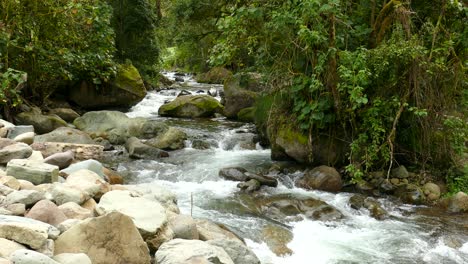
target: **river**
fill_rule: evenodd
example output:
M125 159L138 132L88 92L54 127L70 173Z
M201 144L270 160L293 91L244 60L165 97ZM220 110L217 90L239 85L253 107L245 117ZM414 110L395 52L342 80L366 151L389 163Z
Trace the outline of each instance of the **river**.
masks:
M224 167L239 166L254 172L268 168L274 163L270 157L270 150L262 148L258 145L253 148L245 149L238 143L240 139L251 136L254 131L254 125L229 121L222 117L199 120L164 118L157 115L158 108L166 101L174 99L181 88L163 90L159 92L149 92L145 99L126 113L131 117L144 117L161 121L180 128L189 135L185 149L171 152L169 158L163 158L155 161L143 160L120 163L118 170L130 172L132 183L158 184L166 187L175 193L182 213L208 219L225 224L245 239L247 244L257 255L263 264L377 263L468 263L468 215L458 215L450 216L427 207L407 205L388 199L378 199L391 216L387 219L380 221L370 217L367 211L358 211L351 208L347 200L353 195L349 193L335 194L317 191L307 191L294 187L290 179L296 177L301 171L292 171L283 177L278 188L264 187L262 192L268 195L284 193L293 193L320 199L337 208L345 217L341 220L329 222L303 220L298 222L284 221L278 223L249 212L239 197L237 183L221 179L218 175L219 170ZM293 253L285 256L276 256L267 245L261 230L271 225L284 226L292 232L294 238L287 244ZM195 93L211 89L222 90L222 86L201 84L186 76L183 88ZM212 145L209 149L201 150L192 148L192 142L198 138ZM174 73L167 73L168 78L174 78Z

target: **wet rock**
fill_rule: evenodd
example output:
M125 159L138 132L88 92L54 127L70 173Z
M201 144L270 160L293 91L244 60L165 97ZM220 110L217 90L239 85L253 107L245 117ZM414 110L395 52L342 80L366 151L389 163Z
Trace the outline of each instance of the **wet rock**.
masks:
M231 135L223 140L221 146L224 150L231 150L237 148L253 150L256 148L256 143L255 141L256 135L252 133L237 133L233 135Z
M236 118L240 110L248 107L252 107L255 102L258 95L258 91L262 90L260 80L261 79L259 75L251 73L244 74L239 74L235 75L227 80L224 85L225 99L225 115L229 118Z
M86 254L82 253L63 253L57 255L53 257L53 259L61 264L92 264L91 260Z
M26 247L20 244L13 241L2 238L0 238L0 258L9 258L10 255L17 250L24 249L26 249Z
M173 101L169 103L165 104L160 107L158 111L159 115L163 116L176 117L188 118L209 117L213 116L214 114L222 111L223 107L217 100L212 97L208 95L197 95L193 96L184 96L178 97Z
M239 167L230 167L228 168L224 168L219 171L218 175L223 178L227 180L236 181L243 181L241 182L247 181L248 177L244 174L248 171L243 168Z
M70 150L65 152L60 153L56 153L44 159L44 163L45 163L57 166L61 169L68 168L66 167L70 166L74 159L74 152Z
M177 96L177 97L191 95L193 94L189 91L187 90L181 90Z
M7 197L7 203L10 204L20 203L24 204L28 207L33 205L44 198L44 194L41 192L33 190L20 190L22 191L17 191L10 193Z
M72 109L68 108L54 108L49 111L49 114L57 115L58 116L67 122L73 123L72 122L77 118L81 116Z
M25 249L21 249L14 252L10 257L10 259L13 263L18 264L59 264L61 263L55 261L49 257L45 255L35 251Z
M253 251L251 250L243 244L237 241L232 240L220 239L212 240L207 242L208 244L222 248L223 248L230 257L235 264L260 264L260 261Z
M15 159L24 159L29 157L32 153L32 148L28 145L24 143L14 143L16 144L11 144L6 146L2 148L0 148L0 164L6 164L12 160Z
M234 263L225 250L219 247L211 245L205 242L197 240L191 240L175 239L163 244L155 254L156 263L161 264L173 264L196 263L206 263L229 264L234 264Z
M72 227L63 233L56 241L55 254L68 253L84 253L88 255L93 264L112 264L117 263L140 264L149 264L151 261L148 248L138 231L130 217L118 212L112 212L100 217L88 219Z
M255 174L247 172L244 174L247 176L247 180L254 180L258 181L261 185L264 185L272 187L277 187L278 183L277 179L274 178L270 176Z
M401 199L404 203L415 204L417 205L422 204L426 201L426 198L422 189L415 185L409 184L407 185L403 185L399 187L398 188L395 192L395 196Z
M363 195L357 194L351 197L349 201L350 205L353 209L358 210L362 208L365 208L369 210L370 216L378 220L382 220L388 217L388 213L382 207L379 202L371 197L364 197Z
M409 173L406 168L405 166L401 166L397 168L391 170L391 175L392 177L400 179L404 179L409 177Z
M54 130L48 133L42 135L36 136L34 142L60 142L64 143L83 144L95 144L94 142L88 134L82 131L68 127L62 127Z
M197 230L199 234L199 239L203 241L206 241L218 239L228 239L238 241L242 243L244 242L239 238L239 237L229 230L225 226L203 219L196 219L195 221L197 225Z
M325 166L320 166L310 170L306 171L303 177L298 179L296 182L296 186L306 189L313 189L326 191L333 192L337 192L341 190L342 186L342 181L341 176L337 170L331 167Z
M423 187L424 194L425 194L429 202L430 201L435 201L439 199L441 194L441 192L440 187L436 184L432 183L428 182L430 183L426 183Z
M286 246L292 241L293 237L292 232L287 229L280 227L276 225L268 224L263 228L262 233L262 239L273 252L278 256L282 256L289 255L294 252Z
M197 139L196 139L192 141L192 148L202 150L210 149L212 145L209 142Z
M134 137L130 138L126 141L125 147L129 154L131 158L142 159L155 159L163 157L168 157L169 155L168 153L162 150L149 145L143 143L138 139Z
M377 186L378 186L380 191L387 194L392 194L397 190L397 186L393 185L390 181L382 178L378 181Z
M169 225L172 230L173 230L174 234L174 238L186 239L191 240L198 240L199 236L195 220L190 216L186 215L177 215L177 216L171 219L170 218Z
M261 184L258 180L252 179L245 182L240 183L236 186L239 188L243 191L247 192L248 193L252 193L260 189L261 188Z
M170 127L166 132L162 133L155 138L146 141L146 144L151 146L155 148L166 150L174 150L183 149L185 146L185 141L187 138L187 134L181 130L177 128L173 127Z
M458 193L451 197L449 201L448 210L449 212L453 213L468 212L468 196L466 193L462 192L458 192Z
M66 215L63 214L55 204L48 200L42 200L37 202L26 215L25 217L37 220L54 226L58 226L62 222L68 219Z
M253 107L248 107L240 110L237 115L237 120L241 121L242 122L253 123L255 120L254 116L255 112L255 108Z
M175 76L174 79L177 83L178 82L183 83L185 81L183 77L177 76Z
M30 125L34 126L34 130L39 134L43 134L48 133L60 127L66 127L67 123L62 119L56 115L44 115L38 110L34 110L29 112L23 112L17 115L16 118L17 123L21 125Z

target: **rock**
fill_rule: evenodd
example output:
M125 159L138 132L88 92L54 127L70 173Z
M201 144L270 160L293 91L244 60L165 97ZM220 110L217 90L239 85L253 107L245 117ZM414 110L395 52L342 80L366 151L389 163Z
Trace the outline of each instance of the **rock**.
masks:
M22 191L17 191L10 193L7 197L7 203L10 204L21 203L26 205L26 207L29 207L33 205L39 201L45 198L43 193L38 191L32 190L20 190Z
M115 171L104 167L103 170L103 172L105 176L106 181L110 184L124 184L124 182L123 178L119 173Z
M356 194L351 197L350 197L349 201L350 207L356 210L358 210L365 206L364 205L365 196L358 194Z
M35 133L33 132L28 132L19 135L12 139L14 140L14 141L27 144L28 145L29 145L33 144L35 136Z
M36 251L49 257L53 257L55 248L55 245L54 240L50 239L47 239L46 243L41 248L36 250Z
M296 181L296 186L306 189L314 189L326 191L331 192L337 192L341 190L342 186L342 181L341 176L335 168L324 166L320 166L311 170L305 171L304 176Z
M140 184L138 185L133 185L125 186L131 190L136 191L142 195L142 197L147 199L151 201L155 201L161 204L166 210L174 212L179 214L179 209L177 206L177 196L172 192L168 190L168 189L156 184Z
M95 143L88 134L82 131L73 128L67 127L60 127L48 133L41 135L35 137L34 142L59 142L63 143L84 144L95 144Z
M224 168L219 171L218 175L223 178L227 180L236 181L240 181L242 182L247 181L247 176L244 174L248 171L243 168L239 167L230 167L228 168Z
M225 250L219 247L210 245L208 243L197 240L191 240L175 239L163 244L155 254L156 263L161 264L171 264L202 263L233 264L234 263Z
M197 82L202 83L216 84L220 84L224 83L225 80L231 77L232 77L232 72L223 67L214 67L207 72L205 73L198 74L196 77Z
M170 127L167 131L159 135L155 138L151 139L146 142L146 144L159 149L168 150L172 150L183 149L185 146L185 141L187 138L187 134L179 129L174 127Z
M144 238L152 237L162 230L167 224L167 218L164 207L161 206L158 202L149 200L145 198L136 196L129 191L112 191L103 195L95 210L99 215L103 215L109 212L116 211L120 212L131 217L140 232Z
M191 240L197 240L199 239L199 235L197 229L196 223L192 217L187 215L177 215L177 216L170 220L169 223L170 228L173 230L174 234L174 238L186 239Z
M115 144L123 144L128 138L133 137L148 139L155 137L168 129L167 125L161 122L149 120L142 118L129 118L123 113L115 111L95 111L93 112L88 112L74 121L74 125L79 129L89 134L92 138L96 138L100 137L109 140L110 143Z
M8 178L12 176L6 176L2 178L0 178L0 196L6 196L11 193L15 191L15 189L13 189L1 183L2 180L3 182L5 178ZM14 179L13 176L12 178Z
M49 114L56 115L58 116L67 122L73 123L72 122L77 118L81 116L72 109L68 108L54 108L49 111Z
M409 176L409 174L405 166L401 166L397 168L391 170L391 176L395 178L402 179L408 178Z
M64 232L56 241L55 254L68 253L83 253L88 255L93 264L113 264L117 263L136 264L150 264L151 261L148 248L138 231L130 217L118 212L112 212L100 217L87 219Z
M227 80L224 85L225 99L225 107L224 111L226 116L229 118L237 118L239 111L245 108L252 107L256 100L258 96L257 92L262 91L262 86L260 83L260 76L256 75L252 73L248 73L244 74L237 74Z
M21 249L16 251L10 256L10 260L15 264L60 264L47 256L43 254L39 253L35 251L25 249Z
M190 91L186 90L181 90L177 96L178 97L189 95L193 95L192 94Z
M57 153L69 151L69 150L74 152L75 160L99 159L103 156L103 151L104 147L99 145L83 144L66 143L46 142L42 143L38 142L31 145L33 150L40 151L43 156L47 157Z
M15 159L10 161L7 165L7 174L12 176L17 179L21 179L29 181L34 184L37 185L45 183L50 183L58 181L58 174L59 170L57 166L55 166L36 161L30 160L19 159Z
M17 144L13 144L0 148L0 164L5 164L14 159L24 159L29 157L32 153L32 148L26 144L24 143L15 143Z
M240 122L252 123L254 122L254 118L255 108L253 107L248 107L240 110L237 114L237 120L242 121Z
M264 185L272 187L277 187L278 183L278 181L274 178L270 176L254 174L252 173L246 172L245 175L247 176L247 180L254 180L258 181L261 185Z
M126 142L125 147L127 150L131 158L142 159L155 159L163 157L168 157L169 155L168 153L152 146L142 143L139 139L135 137L130 137Z
M91 198L81 205L81 207L90 211L91 213L92 211L93 217L94 215L93 211L94 212L97 205L96 201L92 198Z
M61 169L67 168L72 163L74 159L74 155L73 151L69 150L68 151L60 153L56 153L44 159L44 163L45 163L57 166Z
M399 185L400 181L400 179L396 178L392 178L391 180L390 178L390 183L394 185Z
M9 122L2 119L0 119L0 128L10 128L15 127L15 125Z
M183 77L177 76L175 76L174 79L177 83L178 82L183 83L185 81Z
M11 139L4 138L0 138L0 149L2 149L7 146L16 144L17 142Z
M255 140L256 136L254 133L237 133L232 135L222 140L221 147L225 150L231 150L240 148L242 149L246 149L253 150L256 148L256 144Z
M243 191L247 192L248 193L252 193L260 189L261 188L261 184L258 180L252 179L245 182L240 183L236 186L239 188Z
M387 218L388 216L388 212L384 209L382 207L379 202L374 199L371 197L367 197L364 201L364 207L368 209L370 213L371 217L372 217L378 220L382 220Z
M427 183L423 186L424 195L425 194L427 199L430 201L435 201L439 199L441 194L441 191L439 186L433 183L429 183L431 182Z
M10 204L6 206L6 209L11 212L12 215L15 216L24 216L25 212L26 212L26 208L25 204L20 203L16 203L14 204Z
M63 253L57 255L53 257L53 259L61 264L92 264L91 260L86 254L82 253Z
M102 195L110 190L110 185L102 179L99 175L92 171L88 170L80 170L75 172L74 172L67 177L66 182L66 186L68 186L82 191L86 193L91 197L99 199Z
M8 210L4 208L0 207L0 215L13 215L12 212L11 212Z
M278 256L292 255L293 251L286 246L292 241L293 237L292 232L282 227L276 225L268 224L263 228L262 233L262 239L273 252Z
M60 233L58 229L46 223L31 219L22 217L12 216L4 216L0 215L0 238L3 238L14 241L21 244L26 245L33 249L38 250L42 248L47 242L47 238L53 239L57 238Z
M232 240L220 239L215 240L211 240L207 242L208 244L222 248L223 248L230 257L234 264L261 264L260 261L253 251L251 250L243 244L237 241Z
M70 175L81 170L87 170L91 171L95 173L101 177L101 179L104 179L105 177L103 170L104 168L102 164L96 160L90 159L91 160L87 160L73 164L67 168L62 170L61 173L65 173L66 175Z
M5 176L0 178L0 186L2 185L10 188L13 190L19 190L21 186L21 183L15 178L11 176ZM6 194L0 190L0 193L4 193L4 195L5 195L9 194L7 192Z
M7 138L12 139L14 139L19 136L23 134L30 133L34 133L34 127L30 125L23 126L19 125L19 126L8 127L8 133Z
M55 115L44 115L38 111L33 110L29 112L23 112L17 115L16 118L17 123L21 125L30 125L34 126L34 130L39 134L43 134L48 133L60 127L66 127L67 123L59 117Z
M72 202L68 202L68 203L63 204L58 207L59 210L66 218L71 219L75 219L82 220L93 217L94 216L92 212L92 211L89 210L82 207L76 203Z
M44 158L41 152L40 151L36 151L34 149L31 155L28 159L29 160L43 162Z
M224 226L215 223L208 220L202 219L195 219L195 221L197 225L197 230L199 234L199 239L203 241L206 241L218 239L229 239L237 241L238 241L242 243L244 242L236 235L230 231Z
M88 193L85 192L81 190L63 184L57 183L55 184L54 184L50 193L52 197L52 199L57 205L61 205L69 202L73 202L78 204L82 204L83 203L90 198Z
M87 109L100 109L112 107L131 107L143 99L146 95L146 89L143 81L137 69L130 63L128 64L118 65L117 72L115 79L108 83L101 85L97 88L92 83L83 81L79 87L75 87L71 89L69 96L71 100L80 106Z
M210 117L219 112L223 109L222 105L218 101L212 97L208 95L193 95L188 96L184 96L178 97L173 101L169 103L163 105L159 108L158 113L161 116L180 117L187 118Z
M448 210L451 214L452 213L468 212L468 196L466 193L462 192L458 192L458 193L451 197L449 201Z
M158 250L160 246L164 243L173 239L174 237L174 233L171 228L167 225L156 235L154 235L145 239L145 243L146 242L151 253L153 253Z
M64 221L58 225L58 229L60 230L60 233L63 233L72 227L82 222L82 220L76 219L69 219Z
M409 184L407 185L402 185L397 188L395 192L395 196L401 199L404 203L413 204L419 205L424 203L426 200L426 198L422 189L415 185Z
M211 144L209 142L197 139L196 139L192 141L192 148L202 150L210 149L211 148Z
M13 241L8 240L3 238L0 238L0 257L7 258L9 258L10 255L17 250L24 249L26 249L26 247L20 244Z
M18 181L20 185L20 190L34 190L35 188L34 184L33 184L30 182L26 180L18 180Z
M42 200L37 202L26 215L25 217L37 220L57 227L60 223L68 219L67 217L55 204L48 200Z

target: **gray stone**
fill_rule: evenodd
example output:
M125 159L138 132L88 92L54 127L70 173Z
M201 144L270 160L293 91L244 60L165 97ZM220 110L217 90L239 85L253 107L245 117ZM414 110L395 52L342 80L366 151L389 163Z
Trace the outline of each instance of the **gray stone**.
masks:
M198 240L199 236L197 228L196 223L192 217L187 215L177 215L177 216L173 218L169 221L169 225L172 230L173 230L174 234L174 238L193 240L193 239Z
M40 248L36 250L36 251L49 257L53 257L54 254L55 246L54 240L50 239L47 239L45 244Z
M46 134L36 136L34 142L61 142L65 143L84 144L95 144L95 143L88 134L82 131L68 127L62 127L54 130Z
M89 159L91 160L87 160L72 164L67 168L60 171L68 175L81 170L88 170L93 172L100 176L104 180L105 176L103 172L103 165L99 162L95 160Z
M44 194L41 192L33 190L23 190L19 191L16 191L12 193L10 193L7 197L7 203L10 204L20 203L24 204L28 207L33 205L39 201L45 198Z
M25 133L34 133L34 127L30 125L25 125L27 126L17 126L11 127L9 128L8 137L9 139L13 139L20 135L24 134Z
M440 188L437 184L431 183L429 182L424 185L423 188L424 193L429 201L435 201L439 199L441 194L441 192Z
M29 112L25 112L21 113L16 116L16 120L18 124L27 125L33 125L35 130L38 134L42 134L50 132L59 127L64 127L68 125L64 120L59 117L55 115L44 115L38 111L31 111Z
M191 240L175 239L161 245L155 255L156 263L161 264L176 264L199 263L234 264L234 263L225 250L219 247L211 245L205 242L197 240Z
M82 253L63 253L53 257L53 259L61 264L92 264L91 260L86 254Z
M17 250L24 249L26 249L26 247L16 242L2 238L0 238L0 257L8 258L11 254Z
M49 112L49 114L57 115L58 116L67 122L73 122L77 117L81 116L72 109L68 108L54 108L56 109L51 109Z
M100 217L87 219L65 231L55 242L55 254L68 253L86 253L94 264L113 264L117 263L136 264L150 264L151 261L148 248L138 231L130 217L118 212L112 212Z
M26 205L21 203L18 203L14 204L10 204L6 206L6 209L12 213L12 215L17 216L24 216L24 215L26 211Z
M341 176L337 170L331 167L325 166L320 166L305 172L303 177L302 177L296 181L296 186L307 189L313 189L326 191L331 192L337 192L341 190L342 186L342 181Z
M231 167L227 168L224 168L219 171L218 175L223 178L227 180L235 181L239 181L244 182L242 181L247 181L247 176L244 174L248 171L243 168L239 167Z
M405 166L401 166L397 168L391 170L391 176L396 178L403 179L404 179L409 177L409 173L406 168Z
M0 148L0 164L5 164L14 159L21 159L28 158L32 153L32 148L26 144L24 143L17 143L15 144L9 145L2 148Z
M99 145L85 144L64 143L56 142L37 142L31 145L33 150L40 151L45 158L56 153L63 152L70 150L74 152L75 160L79 161L93 159L98 159L102 158L103 154L104 147Z
M187 138L187 134L181 130L177 128L171 126L168 130L154 138L147 141L146 144L159 149L168 150L174 150L183 149L185 146L185 141Z
M58 229L60 230L60 233L63 233L75 225L76 225L82 222L82 220L76 219L69 219L64 221L58 225Z
M14 177L10 176L4 176L0 178L0 184L8 187L14 190L19 190L21 186L20 182Z
M157 159L163 157L168 157L169 155L168 153L152 146L142 143L139 139L135 137L131 137L126 141L125 146L125 147L129 154L131 158L142 159Z
M219 247L224 249L231 258L234 264L261 264L260 261L253 251L251 250L243 244L237 241L224 239L218 239L214 240L207 241L208 244Z
M199 234L199 239L203 241L205 241L217 239L229 239L238 241L242 243L244 242L238 238L240 237L237 236L233 233L220 225L217 224L208 220L202 219L195 219L195 221L197 225L197 230Z
M82 204L91 197L88 196L90 195L85 192L72 187L68 186L64 184L57 183L53 185L51 192L52 198L58 206L69 202L73 202L78 204Z
M15 264L60 264L49 257L43 254L30 250L23 249L15 251L10 257L10 260Z
M7 165L7 174L19 179L27 180L36 185L55 182L58 180L58 174L59 170L57 166L42 163L42 162L31 160L15 159L10 161Z
M468 212L468 196L466 193L462 192L458 192L458 193L451 197L449 201L448 211L452 213L455 213Z
M44 163L45 163L57 166L61 169L68 168L66 167L70 166L74 159L74 152L70 150L68 150L68 151L60 153L56 153L44 159Z

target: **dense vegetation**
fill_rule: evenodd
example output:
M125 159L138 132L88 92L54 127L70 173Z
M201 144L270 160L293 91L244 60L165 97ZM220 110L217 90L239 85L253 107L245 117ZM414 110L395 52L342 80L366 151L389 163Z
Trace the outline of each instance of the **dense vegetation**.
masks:
M253 71L262 73L267 84L266 96L282 99L269 101L273 106L263 108L276 113L262 122L275 126L275 120L292 120L309 139L318 134L339 139L348 145L346 170L355 181L371 170L389 170L397 164L407 164L423 169L450 171L447 180L452 186L466 190L468 182L466 163L468 100L466 65L468 38L466 23L468 7L462 1L448 0L423 1L419 0L356 0L352 1L332 0L234 0L152 0L64 1L0 0L0 102L9 107L19 104L21 91L23 97L46 98L57 88L79 80L91 80L98 85L115 75L116 64L131 60L148 82L155 83L161 54L169 56L164 65L202 73L218 65L234 71Z
M179 0L170 8L178 28L178 56L175 61L196 70L205 69L208 63L212 66L224 66L237 71L258 71L264 73L269 88L268 92L283 97L273 108L279 109L273 117L277 119L284 115L290 116L306 135L324 133L349 143L347 172L357 181L365 171L379 169L387 170L397 163L415 165L421 168L434 168L445 169L466 163L468 92L466 85L467 30L466 23L467 8L462 2L441 0L435 1L379 1L371 0L349 1L332 0L244 1L211 1ZM459 170L448 181L463 180L466 189L468 178ZM198 50L195 54L189 50Z

